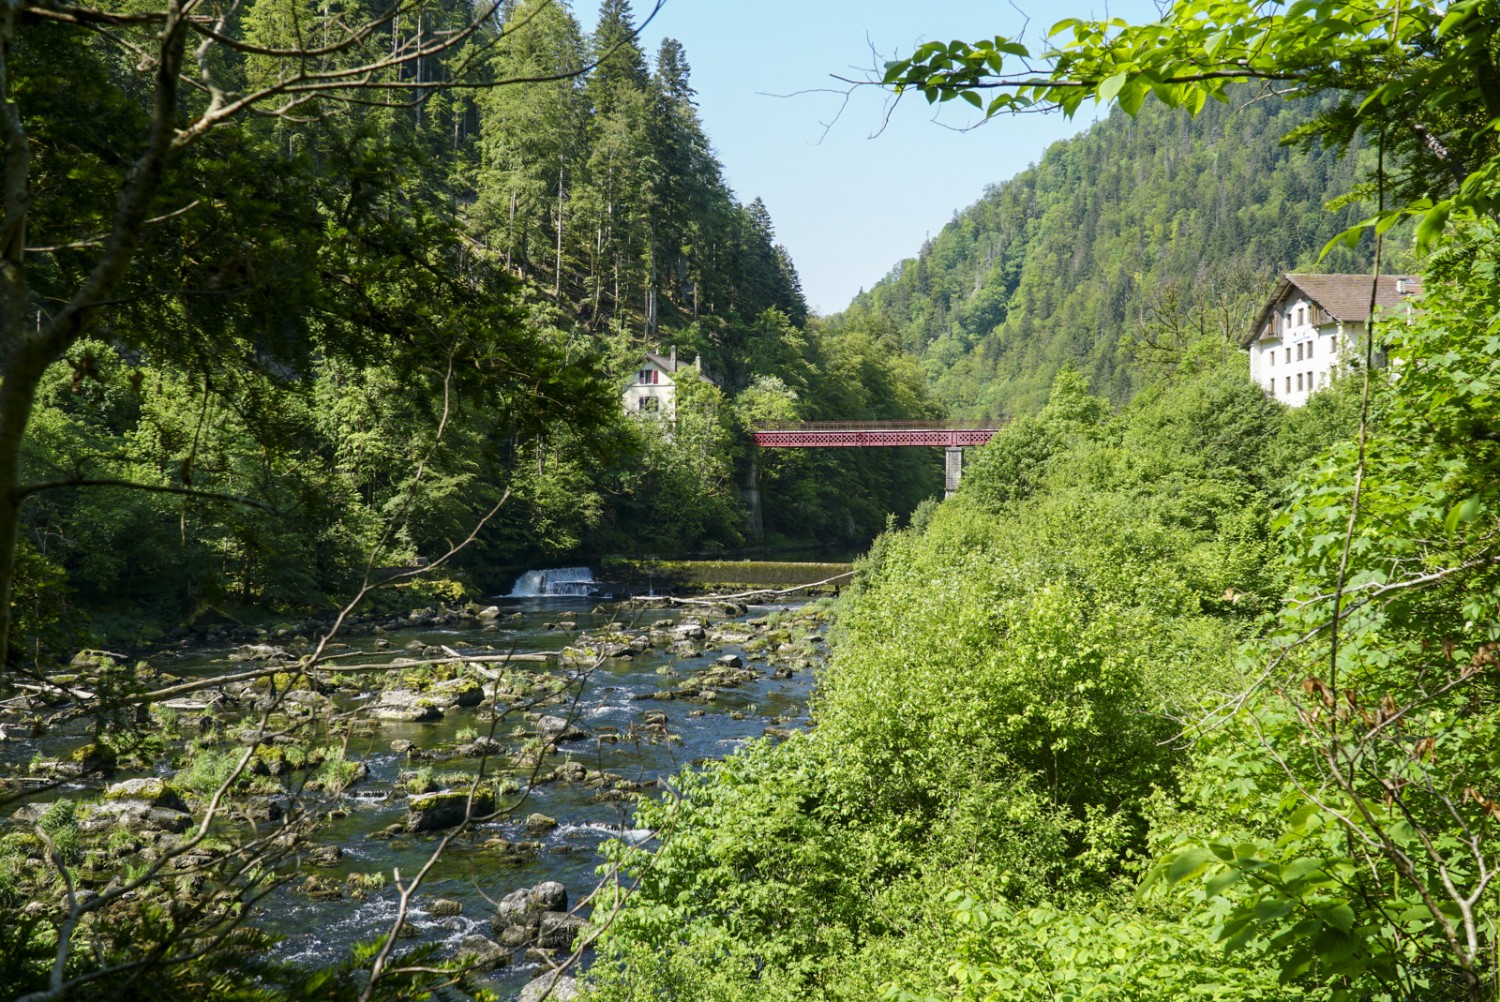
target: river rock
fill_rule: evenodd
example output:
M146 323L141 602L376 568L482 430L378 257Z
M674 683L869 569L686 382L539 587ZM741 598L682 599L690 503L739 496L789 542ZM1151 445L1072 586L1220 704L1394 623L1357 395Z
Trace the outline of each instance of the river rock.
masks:
M707 635L703 625L696 623L685 623L675 627L673 631L679 640L704 640Z
M539 717L536 723L537 730L542 737L553 743L558 743L581 739L587 737L587 732L562 717L550 715Z
M59 774L70 776L83 776L96 773L103 775L112 774L117 764L117 754L109 745L98 742L91 742L81 746L73 751L66 761L59 762L55 769Z
M390 721L417 722L437 721L443 718L443 711L437 703L423 695L411 690L404 689L384 690L371 712L377 719Z
M334 866L342 859L343 851L339 845L333 844L331 845L321 846L310 851L307 856L307 861L310 865L322 867Z
M408 813L405 827L408 832L434 831L453 827L464 821L469 797L468 791L445 791L411 796L408 800ZM493 812L495 808L494 793L488 790L478 790L474 792L472 815L476 817Z
M430 916L437 917L448 917L462 914L462 903L453 899L435 898L428 901L426 910Z
M543 834L556 828L559 824L555 819L538 812L528 816L525 823L525 827L528 834L535 835Z
M477 707L484 699L484 690L477 681L465 678L456 678L435 683L425 690L424 695L429 699L446 707Z
M579 991L577 979L550 972L524 985L518 998L518 1002L570 1002L578 997Z
M568 899L566 888L559 882L547 881L528 888L521 888L503 897L491 921L492 928L504 938L505 932L510 929L535 930L539 928L542 916L549 912L566 912Z
M572 948L575 939L579 933L587 924L583 918L563 912L550 912L542 915L536 944L545 949L568 950Z
M492 970L507 966L510 961L510 954L498 943L482 935L474 934L462 937L456 952L458 959L466 965L478 970Z
M551 780L558 781L576 783L584 781L587 777L588 770L581 762L573 761L568 761L556 766L551 775Z
M145 801L135 800L118 800L104 802L93 807L85 818L80 820L80 828L87 832L103 831L112 828L125 828L137 831L169 832L175 834L185 832L192 822L191 816L186 812L163 807L156 807Z
M162 779L151 777L128 780L113 784L106 789L103 796L106 801L141 801L153 807L158 807L186 813L189 808L179 793Z
M716 659L716 664L722 666L730 668L740 668L744 667L744 661L739 655L729 654Z
M500 615L501 611L498 606L492 605L480 611L476 614L478 618L489 620L497 619Z

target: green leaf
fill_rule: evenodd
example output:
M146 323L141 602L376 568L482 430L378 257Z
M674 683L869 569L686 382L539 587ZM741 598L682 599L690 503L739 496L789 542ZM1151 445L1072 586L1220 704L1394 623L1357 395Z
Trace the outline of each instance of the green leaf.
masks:
M1098 98L1103 103L1108 103L1114 100L1129 79L1129 71L1122 70L1104 80L1097 89Z
M1472 521L1478 516L1482 502L1482 495L1475 495L1465 499L1449 511L1444 521L1445 530L1451 535L1456 531L1459 524Z
M1200 871L1205 864L1212 858L1209 852L1199 847L1194 847L1182 851L1174 857L1166 873L1166 879L1169 885L1175 885Z

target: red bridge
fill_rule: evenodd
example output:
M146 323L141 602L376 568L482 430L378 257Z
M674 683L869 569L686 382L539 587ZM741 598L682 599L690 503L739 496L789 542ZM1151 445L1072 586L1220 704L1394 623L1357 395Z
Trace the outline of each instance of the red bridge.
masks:
M945 496L951 496L957 489L962 475L963 447L984 445L999 431L1003 421L889 421L770 423L758 426L752 433L756 445L763 448L898 447L942 447L945 451ZM751 483L759 477L752 464Z
M888 447L916 446L958 448L985 444L1000 428L1003 422L991 421L884 421L773 423L759 425L752 431L756 445L765 448Z

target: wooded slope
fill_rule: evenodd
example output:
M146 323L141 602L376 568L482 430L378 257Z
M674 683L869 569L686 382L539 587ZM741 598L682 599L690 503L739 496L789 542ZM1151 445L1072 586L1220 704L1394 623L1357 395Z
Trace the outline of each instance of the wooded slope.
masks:
M1065 362L1086 373L1097 390L1119 402L1133 393L1124 345L1143 315L1168 298L1174 311L1190 309L1210 298L1251 299L1282 269L1339 271L1364 269L1369 252L1340 248L1319 263L1318 254L1329 239L1363 216L1358 203L1328 211L1331 198L1356 186L1357 163L1325 151L1307 151L1282 145L1281 137L1310 120L1315 108L1245 95L1232 106L1212 104L1196 117L1152 103L1133 119L1118 111L1077 138L1052 145L1037 165L992 188L851 305L844 317L874 314L897 326L904 348L919 355L938 396L956 413L970 415L1025 414L1041 408L1052 378Z

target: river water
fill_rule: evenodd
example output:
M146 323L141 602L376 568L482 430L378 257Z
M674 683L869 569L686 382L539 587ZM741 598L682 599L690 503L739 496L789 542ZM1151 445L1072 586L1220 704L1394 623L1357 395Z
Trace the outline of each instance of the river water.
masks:
M561 745L541 771L569 759L648 785L693 763L722 757L771 728L804 726L814 671L804 666L781 679L746 655L760 676L704 702L648 698L728 654L742 653L739 644L727 642L694 658L652 649L627 660L606 660L590 675L575 714L587 737ZM396 914L397 896L390 877L395 869L408 878L424 865L442 833L404 834L383 841L368 837L406 819L406 796L391 789L403 772L428 763L437 771L475 768L477 759L427 763L392 749L392 742L411 742L419 751L452 749L466 728L485 733L489 726L478 709L453 709L439 722L382 722L370 733L351 739L350 756L366 763L371 775L345 792L337 806L348 813L326 825L318 840L342 847L342 857L335 866L307 871L328 884L345 885L349 874L385 874L384 888L317 901L293 884L263 902L257 923L280 934L279 956L316 968L346 958L352 944L385 936ZM610 838L641 839L645 833L631 831L632 800L607 798L581 784L537 784L506 819L481 824L452 843L415 897L414 936L401 945L436 942L447 957L463 936L477 933L495 939L488 923L496 902L513 890L553 879L568 888L570 908L595 887L599 844ZM445 646L461 654L557 651L613 621L644 628L661 619L698 619L680 611L621 612L584 597L538 597L502 600L499 627L427 628L348 638L350 649L373 652L381 640L383 657L398 656L411 641ZM230 647L189 650L165 666L178 677L223 670ZM518 955L511 966L487 976L491 987L508 999L545 968ZM5 757L35 753L60 757L81 738L58 736L6 746ZM501 862L489 839L537 840L541 848L517 862ZM559 826L540 836L524 831L525 818L534 811L556 818ZM643 716L665 711L669 737L640 733ZM425 909L435 897L459 902L461 914L438 918ZM753 607L740 620L758 619L785 607ZM734 619L704 621L709 630L735 631ZM547 628L561 619L572 619L577 629ZM345 707L374 696L344 697Z

